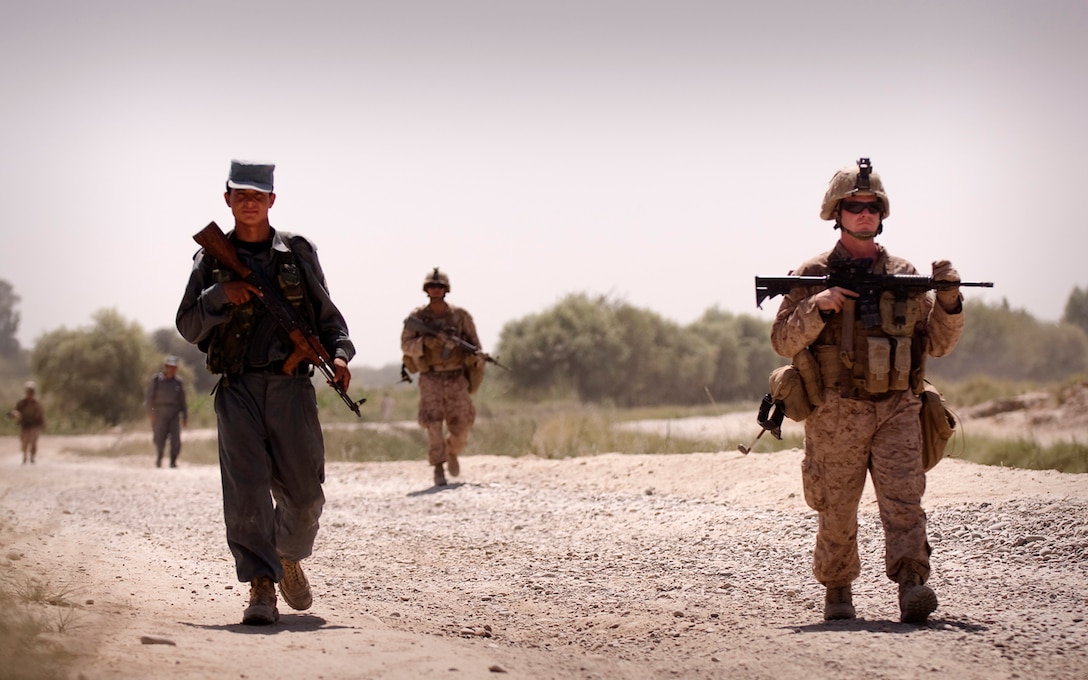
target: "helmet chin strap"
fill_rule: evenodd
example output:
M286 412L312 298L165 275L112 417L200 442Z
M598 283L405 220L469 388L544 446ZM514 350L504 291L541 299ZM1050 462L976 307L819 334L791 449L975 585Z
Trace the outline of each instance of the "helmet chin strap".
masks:
M836 228L840 229L854 238L861 241L873 240L877 236L881 234L883 230L883 224L881 220L877 230L871 234L863 234L848 230L840 222L836 222L835 227Z

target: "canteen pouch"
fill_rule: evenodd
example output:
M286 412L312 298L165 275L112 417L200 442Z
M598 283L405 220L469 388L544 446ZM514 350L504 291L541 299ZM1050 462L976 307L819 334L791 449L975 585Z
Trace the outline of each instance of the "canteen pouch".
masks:
M783 411L786 417L798 422L805 420L812 413L812 407L799 370L794 365L786 365L772 371L769 377L769 393L773 401L782 404Z
M942 395L928 380L920 397L922 401L921 416L922 444L922 458L924 470L929 471L944 457L947 444L955 432L956 422L955 416L946 407Z

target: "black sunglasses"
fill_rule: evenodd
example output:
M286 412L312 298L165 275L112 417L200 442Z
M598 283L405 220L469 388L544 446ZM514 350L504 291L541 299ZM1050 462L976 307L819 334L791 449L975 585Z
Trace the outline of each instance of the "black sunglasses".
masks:
M866 210L873 214L879 215L883 213L884 205L882 201L843 201L841 204L842 209L851 214L860 214Z

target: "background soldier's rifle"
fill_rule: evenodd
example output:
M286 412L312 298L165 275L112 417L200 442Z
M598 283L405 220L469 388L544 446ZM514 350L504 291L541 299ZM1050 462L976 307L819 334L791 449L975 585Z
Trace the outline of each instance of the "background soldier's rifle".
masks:
M431 326L418 317L409 315L404 322L404 327L422 334L436 337L445 342L454 344L467 353L481 357L486 361L506 370L511 370L496 359L474 345L457 336L455 332Z
M295 348L291 355L284 361L283 372L288 375L293 375L300 361L307 360L323 373L328 383L355 414L361 418L359 405L365 402L365 398L354 401L340 383L335 380L335 370L330 356L318 337L290 304L280 295L279 290L262 272L248 268L239 259L236 249L214 220L192 238L202 246L207 253L236 273L240 278L258 288L262 294L259 298L271 315L288 334Z

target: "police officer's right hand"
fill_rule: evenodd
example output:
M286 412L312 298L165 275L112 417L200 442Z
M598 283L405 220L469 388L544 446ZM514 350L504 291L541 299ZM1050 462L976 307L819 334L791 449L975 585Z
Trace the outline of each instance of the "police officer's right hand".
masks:
M241 305L249 301L255 295L260 297L262 294L259 288L245 281L230 281L222 284L224 291L229 302L234 305Z
M833 287L824 290L813 296L813 300L817 308L822 311L835 312L841 312L843 305L847 299L856 299L859 295L853 291L840 287Z

